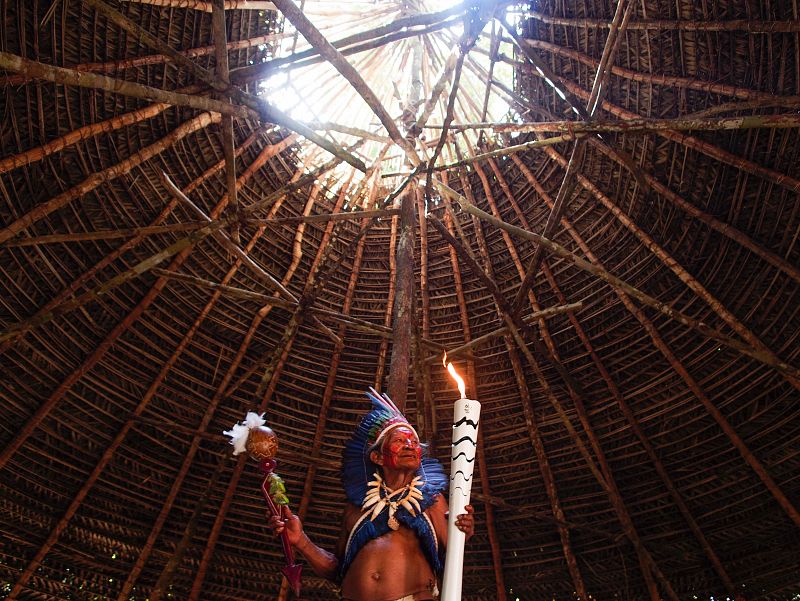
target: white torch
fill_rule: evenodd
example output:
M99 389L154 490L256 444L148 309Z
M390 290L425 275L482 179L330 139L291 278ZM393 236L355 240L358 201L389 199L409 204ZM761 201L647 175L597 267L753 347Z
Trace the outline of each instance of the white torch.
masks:
M446 556L441 601L461 601L465 534L455 526L457 516L465 513L465 506L469 504L477 447L477 435L481 406L478 401L466 398L464 381L456 372L452 363L446 363L446 353L443 361L452 377L457 381L461 397L454 405L454 419L451 450L451 467L449 487L449 513Z

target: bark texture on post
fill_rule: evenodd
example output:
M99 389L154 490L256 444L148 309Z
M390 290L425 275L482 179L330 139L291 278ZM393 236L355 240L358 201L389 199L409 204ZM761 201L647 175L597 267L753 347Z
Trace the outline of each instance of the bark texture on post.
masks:
M400 409L404 409L407 397L411 370L411 352L416 303L414 281L415 211L415 198L414 185L401 196L400 207L399 225L396 248L396 278L392 326L394 334L386 391Z

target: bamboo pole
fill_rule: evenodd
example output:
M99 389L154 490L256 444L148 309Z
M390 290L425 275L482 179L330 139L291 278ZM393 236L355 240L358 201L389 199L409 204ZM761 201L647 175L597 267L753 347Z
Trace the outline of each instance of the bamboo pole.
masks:
M257 118L264 122L274 123L301 134L310 141L363 172L367 169L361 160L319 135L303 123L299 122L268 103L263 99L219 78L167 44L152 35L142 27L106 4L103 0L82 0L121 28L135 36L138 41L170 57L176 64L185 68L193 75L216 91L229 95L238 102L254 112Z
M415 165L419 164L419 159L412 145L404 139L393 120L374 93L358 72L347 60L319 31L307 18L300 9L289 0L276 0L275 4L278 8L292 24L320 54L327 61L346 79L379 119L393 141L404 150L410 161Z
M637 117L628 119L581 121L561 121L518 123L478 123L452 124L449 129L461 131L489 129L496 133L564 133L571 134L571 138L578 134L601 133L643 133L667 130L684 131L690 130L709 131L719 131L753 129L776 129L800 127L800 117L795 112L775 115L758 115L712 118L679 117L662 119ZM792 103L800 107L800 98L793 97ZM430 125L429 129L442 129L441 125Z
M48 215L80 197L94 190L105 183L130 172L136 167L159 154L183 138L204 128L213 123L218 123L221 115L208 113L203 113L179 126L160 140L144 148L122 161L101 171L92 174L82 182L45 202L41 203L0 230L0 243L5 242Z
M776 369L788 377L797 380L800 376L800 370L733 338L729 337L699 321L692 318L649 296L598 266L584 260L559 245L536 234L504 222L474 206L456 192L438 182L436 187L443 193L460 203L464 210L510 233L542 244L549 251L574 265L579 269L589 272L610 284L623 290L628 294L662 314L700 332L704 335Z
M210 13L213 11L213 2L198 0L122 0L126 2L144 4L174 9L187 9ZM262 0L224 0L224 10L241 10L274 11L275 7L273 2Z
M225 0L213 0L212 11L212 37L215 47L215 75L222 83L230 85L227 43L227 31L225 15ZM221 125L223 154L225 161L226 184L231 212L238 215L238 202L236 180L235 143L232 117L225 115L222 119ZM236 245L240 244L239 229L239 223L234 223L231 228L231 239Z
M110 253L66 287L32 315L16 326L12 326L13 333L0 342L0 355L7 350L17 337L27 332L30 325L45 323L51 319L51 312L64 303L66 299L73 295L89 280L124 253L138 245L144 239L143 235L138 235ZM258 158L251 167L259 167L262 162L281 152L295 140L296 133L275 144L269 145L262 150ZM190 194L224 166L224 159L210 167L183 190L185 194ZM152 227L163 222L178 204L178 200L173 200L165 206L152 223ZM241 152L252 144L263 131L255 130L236 151ZM81 295L83 300L77 303L73 308L77 308L94 298L90 295Z
M578 382L563 366L545 323L541 324L540 330L545 343L544 345L514 313L511 305L505 301L496 285L492 284L491 290L496 303L509 327L510 333L536 374L550 402L586 460L588 466L605 492L627 537L635 548L642 575L652 601L659 601L661 597L653 575L657 577L668 596L674 601L679 601L670 582L664 576L641 539L624 502L595 433L582 410L585 394ZM564 381L596 459L596 463L591 458L580 435L574 428L560 401L551 389L538 363L524 342L530 340L539 354L547 358ZM482 169L477 165L476 170L482 183L486 199L494 215L499 215L488 179ZM503 231L503 237L516 268L521 278L526 274L515 246L507 233ZM530 296L533 309L537 311L539 307L531 291ZM516 208L516 202L509 192L509 199Z
M113 78L100 74L83 72L68 68L51 66L0 51L0 68L16 72L32 79L41 79L58 83L92 89L98 89L127 96L146 99L175 106L182 106L222 114L228 114L240 118L258 118L258 113L247 107L232 104L203 96L174 92Z
M494 508L489 504L485 504L485 515L487 532L492 558L493 569L495 580L495 594L498 601L505 601L506 595L501 556L495 523ZM468 344L471 340L471 331L468 317L459 264L454 250L451 246L450 257L459 308L459 312L464 341ZM481 481L481 493L487 496L491 496L488 471L484 449L482 431L479 429L476 453ZM467 383L472 394L471 398L478 398L477 382L474 363L470 360L467 364Z
M645 245L649 250L717 314L724 321L754 349L777 365L783 362L745 325L684 268L660 245L615 204L612 200L595 186L588 178L578 174L578 182L599 201L610 210L615 217ZM563 165L563 157L552 148L545 151L556 161ZM800 390L800 379L790 375L789 382Z
M800 21L793 20L777 21L762 21L746 19L736 19L723 21L705 20L660 20L640 20L629 22L628 29L641 31L646 30L655 30L664 31L668 30L689 31L742 31L752 33L787 33L800 32ZM610 28L610 23L604 19L582 18L572 18L549 15L533 10L525 10L521 15L529 17L550 25L580 28L605 29Z
M447 351L448 358L455 358L472 351L500 336L504 336L508 335L510 331L507 326L503 326L483 335L475 338L469 342ZM569 303L565 303L561 305L535 311L521 319L527 324L531 324L537 321L558 315L567 314L580 311L583 307L583 301ZM426 361L433 362L439 362L439 357L431 357ZM448 216L449 212L444 215Z

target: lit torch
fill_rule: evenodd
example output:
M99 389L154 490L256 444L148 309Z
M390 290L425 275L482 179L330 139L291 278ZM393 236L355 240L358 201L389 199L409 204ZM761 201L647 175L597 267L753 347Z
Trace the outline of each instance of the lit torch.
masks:
M465 384L451 363L447 363L447 356L445 352L443 363L458 385L461 397L454 405L454 418L451 451L451 471L449 489L449 511L447 544L441 601L461 601L465 534L455 526L456 518L465 512L465 506L469 504L474 466L477 448L477 436L481 405L477 400L466 399Z

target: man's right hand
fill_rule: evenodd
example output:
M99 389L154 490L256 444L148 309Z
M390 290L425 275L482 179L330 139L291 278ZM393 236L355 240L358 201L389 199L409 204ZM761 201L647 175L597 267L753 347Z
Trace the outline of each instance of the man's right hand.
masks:
M286 530L288 542L293 546L297 546L301 541L303 537L303 528L300 518L293 514L287 506L281 506L282 516L273 515L269 519L268 526L273 532L277 536Z

